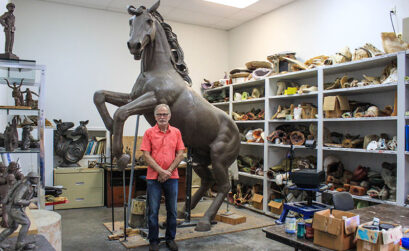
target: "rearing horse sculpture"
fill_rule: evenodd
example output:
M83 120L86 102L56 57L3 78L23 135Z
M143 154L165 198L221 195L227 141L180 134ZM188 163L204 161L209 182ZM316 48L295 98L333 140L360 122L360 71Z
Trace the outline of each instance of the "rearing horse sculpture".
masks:
M210 223L217 212L230 188L228 173L228 168L238 157L240 142L238 128L229 116L221 110L213 106L195 92L185 81L190 81L183 59L183 53L179 46L175 35L168 24L164 23L162 16L156 11L159 6L159 1L148 10L143 6L136 8L130 5L127 10L132 16L130 20L130 38L127 44L131 53L136 60L141 60L141 72L130 94L107 91L97 91L94 95L94 102L101 116L106 127L113 135L112 151L119 167L125 168L130 158L128 154L122 154L122 138L124 122L129 116L137 114L144 115L147 121L153 126L155 122L153 111L155 106L162 103L169 105L172 115L170 124L180 129L185 145L192 149L193 165L194 170L201 177L201 185L198 191L192 197L191 208L195 207L201 198L210 187L214 185L217 192L216 197L196 227L196 231L208 231L211 227ZM107 109L106 102L119 107L114 114L112 119ZM208 167L208 164L212 164L212 173Z

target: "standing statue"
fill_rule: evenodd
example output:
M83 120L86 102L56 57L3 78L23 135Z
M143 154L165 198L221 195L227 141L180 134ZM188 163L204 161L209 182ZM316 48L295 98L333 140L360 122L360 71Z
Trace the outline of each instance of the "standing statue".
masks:
M68 130L75 125L71 122L63 122L60 120L53 120L56 124L57 129L55 133L54 143L54 147L56 154L61 157L63 161L59 166L62 167L76 167L80 166L77 162L82 159L86 150L88 143L88 131L86 127L89 121L80 121L80 125L69 135Z
M5 179L5 186L2 187L1 196L1 202L3 206L1 207L5 210L2 210L2 220L0 224L3 227L9 227L8 220L8 215L6 210L5 209L4 205L4 200L6 197L8 192L16 183L24 178L24 175L20 172L20 167L17 160L17 162L11 161L13 162L10 162L5 174L2 175Z
M9 218L9 228L7 228L0 233L0 243L6 239L9 236L21 225L15 248L15 250L33 250L36 246L32 243L25 243L25 239L26 237L31 223L25 212L25 208L30 204L32 199L34 195L34 190L33 186L37 185L39 182L39 177L35 172L30 172L24 179L18 182L10 189L4 202L5 207Z
M14 117L11 124L9 122L5 129L4 136L4 142L6 151L10 151L11 152L15 150L18 146L18 141L17 122L17 117Z
M0 163L0 201L2 212L1 211L2 219L2 220L0 224L3 227L7 227L6 223L4 220L6 214L5 212L5 208L2 203L6 196L9 189L7 181L8 171L7 173L7 168L4 164Z
M25 105L24 100L23 94L21 90L21 85L22 87L23 81L25 79L21 79L20 85L17 86L15 82L14 81L13 86L11 86L8 80L8 79L5 78L5 80L7 83L8 87L9 87L13 90L12 93L12 97L13 97L15 102L15 106L23 106Z
M130 38L127 44L130 52L136 60L141 60L141 69L140 74L130 93L123 93L101 90L94 93L94 102L100 114L107 129L113 134L112 151L117 160L118 167L124 170L130 158L129 154L123 154L122 147L122 140L124 123L129 116L138 114L143 115L152 126L155 124L154 113L154 107L159 104L167 104L171 109L172 117L169 123L181 131L184 144L192 149L193 167L195 171L201 178L201 185L198 191L192 197L191 208L195 207L207 190L214 185L218 194L196 227L196 231L209 231L211 227L211 221L215 216L230 188L228 173L228 168L237 158L240 146L240 138L238 128L229 116L219 109L213 106L195 92L186 82L190 83L187 68L183 61L183 53L169 25L165 23L162 17L157 11L159 1L150 8L128 6L128 12L131 16L130 21ZM107 109L106 102L119 107L112 118ZM208 164L212 164L212 173L208 167ZM173 55L172 51L177 51Z
M6 38L5 45L5 52L4 54L0 54L0 58L3 59L19 59L19 57L12 53L13 46L14 42L15 24L15 17L13 13L14 13L15 5L12 3L7 3L6 7L8 11L3 14L0 18L0 24L4 27L5 37Z

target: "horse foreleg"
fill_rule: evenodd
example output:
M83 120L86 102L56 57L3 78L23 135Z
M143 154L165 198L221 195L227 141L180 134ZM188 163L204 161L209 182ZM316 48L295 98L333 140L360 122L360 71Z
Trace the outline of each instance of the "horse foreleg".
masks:
M113 137L112 148L113 156L117 158L117 162L118 168L123 170L127 165L131 157L127 154L123 154L122 144L123 130L124 124L127 118L132 115L139 114L147 113L152 111L157 104L157 100L154 91L146 93L134 100L118 108L113 117Z
M100 90L94 93L94 103L108 131L109 130L112 134L113 130L113 120L110 115L108 111L105 102L109 103L119 107L131 102L130 94L124 93L114 92L102 90Z

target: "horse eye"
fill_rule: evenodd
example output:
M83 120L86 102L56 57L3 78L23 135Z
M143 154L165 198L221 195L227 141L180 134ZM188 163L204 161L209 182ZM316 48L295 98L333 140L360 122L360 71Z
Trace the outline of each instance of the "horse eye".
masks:
M151 25L153 22L153 20L152 19L148 19L146 22Z

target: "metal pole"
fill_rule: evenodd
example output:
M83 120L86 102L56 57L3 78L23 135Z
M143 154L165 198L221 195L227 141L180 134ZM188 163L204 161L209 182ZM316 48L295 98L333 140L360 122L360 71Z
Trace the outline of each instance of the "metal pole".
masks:
M134 170L136 162L135 160L136 148L137 139L139 126L139 116L141 115L137 115L136 118L136 124L134 141L133 148L133 154L131 170L131 174L129 184L128 202L128 206L127 219L129 219L130 215L131 207L130 209L132 202L131 204L132 196L132 189L134 177ZM125 224L126 227L128 227L128 220ZM126 198L125 196L124 198Z
M111 209L112 216L111 214L112 222L112 230L115 231L114 220L114 203L113 186L113 165L112 160L113 162L112 151L112 136L111 132L109 133L110 139L110 177L111 195L111 205L112 211Z
M190 222L191 218L191 195L192 175L192 151L190 147L188 148L187 157L186 177L186 192L185 213L185 220L186 222Z
M127 208L126 191L126 182L125 175L126 171L125 168L122 172L123 184L123 196L124 200L123 200L124 218L124 239L126 242L127 236L126 230L127 228Z

